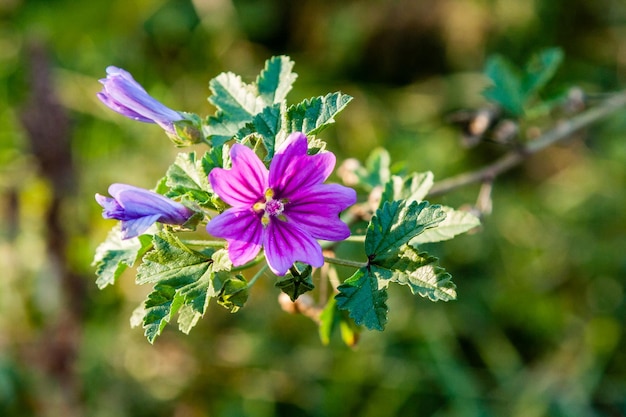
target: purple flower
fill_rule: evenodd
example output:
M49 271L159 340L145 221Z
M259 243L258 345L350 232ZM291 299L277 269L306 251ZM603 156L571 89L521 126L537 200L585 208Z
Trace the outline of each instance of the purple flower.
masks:
M212 219L207 226L208 234L227 239L229 256L235 267L253 260L263 246L270 269L277 275L283 276L296 260L318 267L323 265L322 249L316 239L335 241L346 239L350 234L348 226L339 219L339 213L356 202L355 190L336 184L323 184L335 166L335 155L329 152L308 156L306 135L298 132L291 134L275 155L268 170L252 150L241 144L234 144L231 150L232 170L214 168L209 175L211 185L220 198L232 207Z
M97 93L97 97L106 105L113 110L127 117L138 121L157 124L170 134L176 134L172 123L184 119L179 113L167 107L149 95L143 87L138 83L134 79L130 73L124 70L110 65L106 70L107 74L107 78L99 80L104 86L102 91Z
M95 196L96 200L103 208L103 218L108 219L121 220L122 239L126 239L138 236L147 230L153 223L157 222L182 225L193 215L192 211L183 205L154 192L125 184L112 184L109 188L109 193L113 198L106 197L99 194Z

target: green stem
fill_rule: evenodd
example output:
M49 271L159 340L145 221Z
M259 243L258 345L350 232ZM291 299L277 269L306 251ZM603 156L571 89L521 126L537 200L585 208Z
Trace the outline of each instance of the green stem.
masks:
M268 266L266 263L264 266L259 269L259 270L252 278L248 283L246 287L251 288L255 283L265 272L268 268Z
M351 267L358 268L360 268L367 267L368 263L355 261L344 259L338 258L324 257L325 262L332 264Z
M181 240L182 243L188 246L194 246L215 247L224 247L226 243L226 242L222 240L218 241L206 240Z

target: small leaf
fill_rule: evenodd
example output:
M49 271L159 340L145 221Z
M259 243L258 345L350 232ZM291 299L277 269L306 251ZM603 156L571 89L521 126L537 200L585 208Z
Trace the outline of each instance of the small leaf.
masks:
M206 178L208 175L214 168L222 168L225 166L224 161L224 155L228 155L229 146L223 145L225 146L213 147L208 151L207 151L201 160L202 173ZM207 181L208 184L208 178Z
M390 180L386 183L384 192L381 197L380 206L381 208L385 201L391 202L395 200L406 200L407 204L413 201L422 201L434 183L434 177L432 172L426 172L424 173L414 173L410 176L404 179L398 176L392 176Z
M266 160L270 160L274 155L276 138L281 128L281 104L276 104L265 108L261 113L259 113L253 118L252 122L248 124L237 133L237 139L240 140L249 135L254 133L258 133L261 136L263 144L267 151Z
M244 305L248 298L249 292L248 285L242 275L237 275L225 281L224 285L217 299L218 303L227 309L232 313L236 312Z
M486 98L497 103L508 112L515 116L523 115L525 98L523 92L521 78L517 71L508 60L503 57L495 55L489 58L486 64L485 73L492 81L493 85L485 90L483 94Z
M184 198L200 204L202 206L208 206L212 207L211 201L212 195L206 172L203 167L203 161L197 159L194 151L190 153L179 153L174 162L169 168L166 174L167 179L166 184L171 190L165 195L170 198Z
M318 97L306 100L296 105L291 106L287 109L287 113L286 117L287 121L286 127L288 132L302 132L308 135L313 135L318 133L324 128L330 124L334 123L334 117L345 108L348 103L352 100L351 96L339 92L335 92L322 97Z
M444 212L439 205L430 205L426 201L419 203L415 201L409 204L403 201L384 202L382 207L378 209L371 220L366 233L365 250L369 260L373 260L386 257L394 257L401 246L409 242L412 238L426 230L439 224L446 217Z
M539 91L551 80L563 60L564 55L562 49L558 48L550 48L542 51L532 57L526 67L526 72L522 84L523 91L527 98Z
M339 319L339 312L336 304L336 300L334 297L329 299L326 305L321 313L319 317L319 327L318 331L320 339L323 345L328 345L330 341L333 331L337 324Z
M335 297L339 309L348 311L350 316L354 320L356 324L365 326L369 329L383 330L387 321L387 293L385 289L378 289L378 279L366 268L360 268L355 274L338 287L339 292Z
M437 225L412 238L409 243L412 246L427 243L449 240L458 235L473 229L480 225L480 219L468 211L455 210L449 207L441 206L446 215L445 219Z
M154 290L149 295L144 305L145 311L145 315L143 319L145 335L150 343L153 343L157 336L159 336L166 325L182 305L183 301L183 297L177 296L176 291L173 287L165 284L155 286Z
M295 301L299 296L307 292L312 291L315 287L312 280L312 267L306 264L296 263L296 267L291 269L288 274L287 274L274 284L274 285L290 297L291 301Z
M388 280L403 285L409 286L413 294L418 294L423 297L427 297L433 301L447 301L456 299L456 286L451 280L451 275L439 266L437 258L424 252L420 253L415 249L405 244L401 250L398 257L394 259L388 259L381 262L373 262L370 266L372 273L382 280Z
M294 64L287 56L275 56L266 61L264 70L259 75L256 81L258 92L265 105L269 106L273 104L282 102L286 97L298 75L292 71Z
M223 112L227 119L236 123L249 121L255 115L262 111L265 106L262 99L254 93L254 88L244 83L238 75L230 72L226 72L219 75L210 81L209 86L213 94L209 99L210 102Z
M104 242L100 244L96 250L92 265L96 267L96 273L97 277L96 284L100 290L113 284L126 269L133 266L137 259L141 257L152 244L152 237L149 235L141 235L135 238L123 240L121 236L119 225L111 230Z

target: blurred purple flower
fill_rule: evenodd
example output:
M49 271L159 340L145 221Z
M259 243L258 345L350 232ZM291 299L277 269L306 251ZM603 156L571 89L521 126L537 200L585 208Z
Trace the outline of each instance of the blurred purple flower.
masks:
M212 219L207 226L207 233L227 240L229 257L235 266L243 265L256 257L262 246L270 269L277 275L283 276L296 260L318 267L323 265L322 249L316 239L335 241L346 239L350 234L348 226L339 219L339 213L356 202L355 190L336 184L323 184L335 166L335 155L329 152L307 156L307 140L304 134L298 132L290 135L275 155L268 170L252 150L241 144L234 144L231 150L232 169L214 168L209 175L211 185L220 198L232 207Z
M120 68L110 66L106 68L107 78L99 80L104 86L102 91L97 93L97 97L106 105L113 110L122 115L135 120L148 123L155 123L162 127L165 131L171 134L176 134L172 123L183 119L181 114L167 107L149 95L143 87L138 83L134 79L130 73Z
M95 196L96 200L103 208L103 218L121 220L122 239L126 239L138 236L144 232L155 222L183 225L193 215L193 211L183 205L154 192L125 184L112 184L109 188L109 193L113 198L106 197L99 194Z

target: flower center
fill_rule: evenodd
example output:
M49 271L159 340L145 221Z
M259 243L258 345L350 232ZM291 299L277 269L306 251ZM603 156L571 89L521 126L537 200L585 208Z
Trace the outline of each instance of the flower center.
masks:
M254 204L253 209L258 212L263 211L263 215L261 220L264 226L265 226L269 223L270 217L275 217L283 221L287 221L284 215L282 215L287 201L286 199L281 199L277 200L273 198L275 194L273 189L269 188L264 192L264 201L261 201Z

